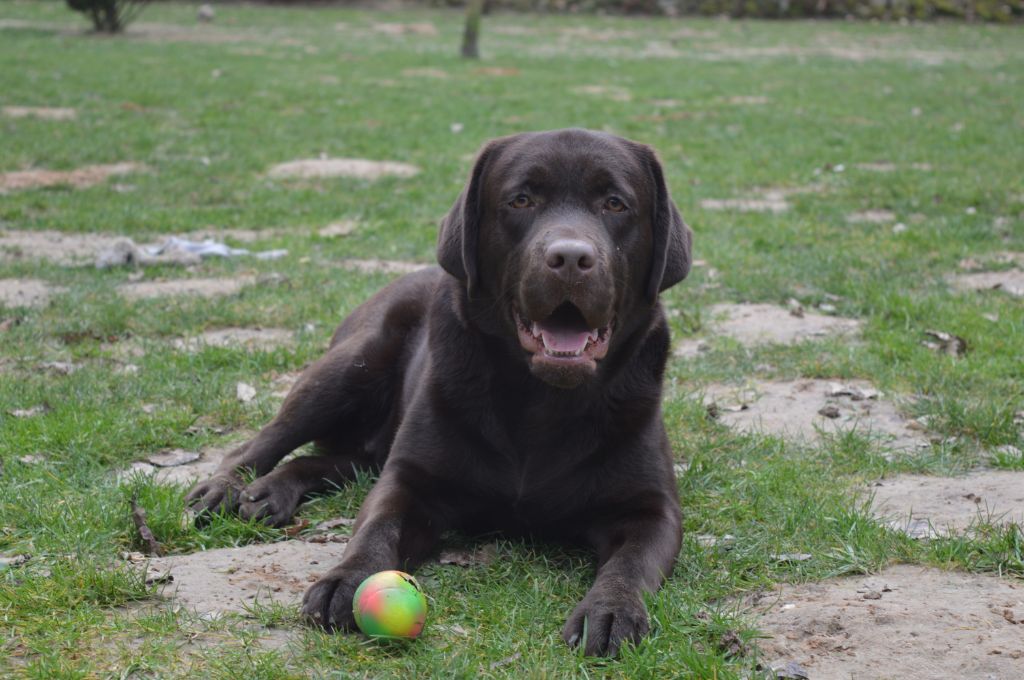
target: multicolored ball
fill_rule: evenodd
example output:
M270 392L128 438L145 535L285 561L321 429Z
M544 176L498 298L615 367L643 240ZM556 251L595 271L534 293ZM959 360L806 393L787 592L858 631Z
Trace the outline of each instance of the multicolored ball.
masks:
M409 574L396 570L377 572L364 580L354 593L353 612L356 623L362 632L373 638L402 638L413 639L419 636L423 628L427 609L426 599L417 581Z

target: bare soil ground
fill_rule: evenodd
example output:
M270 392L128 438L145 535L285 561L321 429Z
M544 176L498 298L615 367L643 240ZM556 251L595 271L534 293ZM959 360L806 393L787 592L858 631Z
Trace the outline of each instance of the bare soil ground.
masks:
M5 117L12 118L36 118L44 120L53 120L57 121L66 120L71 120L77 117L76 110L72 108L52 107L4 106L1 111Z
M212 476L225 455L238 446L244 440L240 440L219 446L208 448L198 452L199 458L185 464L164 466L155 465L147 460L138 461L119 473L118 477L123 480L137 474L155 474L154 480L160 483L190 485L198 481Z
M748 347L764 344L793 344L835 335L853 335L860 329L861 322L854 319L826 315L806 310L800 315L795 315L788 309L768 304L719 304L710 308L706 334L726 336L735 340ZM691 338L678 344L674 354L679 357L692 357L697 355L706 347L706 341Z
M236 294L244 287L253 283L255 279L250 276L242 276L235 278L210 278L176 279L160 281L145 281L122 284L117 290L125 297L133 300L182 295L194 295L204 297L213 297Z
M36 279L0 279L0 305L8 307L37 307L45 305L53 294L58 293L62 290L52 286L44 281Z
M903 475L875 482L866 492L874 494L873 511L879 517L903 525L909 520L928 522L936 534L960 531L979 520L996 522L1024 524L1024 471L985 470L971 473L961 477L939 477L920 475Z
M207 331L196 337L176 339L173 343L175 348L191 352L199 351L205 347L240 347L250 350L269 350L279 347L294 344L294 334L287 329L271 328L223 328Z
M67 233L49 230L43 231L10 231L0 232L0 255L6 259L48 260L62 265L72 265L92 262L98 252L110 248L120 237L108 234Z
M744 431L764 432L797 440L813 441L823 433L827 434L851 430L877 437L880 444L889 450L911 450L928 445L928 439L920 432L920 427L900 414L894 401L877 394L869 383L860 380L841 383L822 380L797 380L793 381L755 381L743 386L712 384L704 391L704 400L723 423ZM841 386L854 394L836 394Z
M190 554L155 558L150 561L150 569L169 572L174 579L161 589L161 594L198 613L241 612L256 602L292 605L299 603L305 590L341 559L346 544L334 542L312 543L296 539L282 542L212 550Z
M897 564L873 576L856 576L815 583L782 586L752 602L762 615L756 624L772 638L759 644L766 661L791 660L800 663L811 679L886 678L905 680L934 680L938 678L959 678L975 680L1017 680L1024 667L1024 642L1020 626L1024 619L1024 589L1020 584L989 575L975 575Z
M367 274L376 273L399 274L404 274L411 273L434 265L422 263L372 259L365 260L359 259L350 259L339 262L343 268Z
M36 169L7 172L0 174L0 193L6 193L11 191L65 185L80 189L87 188L103 182L113 176L145 171L146 167L139 163L124 162L113 164L84 166L71 171L61 171Z
M333 159L307 159L291 161L273 166L268 172L269 177L277 179L288 179L292 178L303 179L345 177L370 180L375 180L386 176L411 177L419 173L419 168L410 164L392 161L378 161L348 158L335 158Z
M953 280L954 287L968 291L999 290L1017 297L1024 297L1024 270L1016 269L990 272L978 272L956 276Z

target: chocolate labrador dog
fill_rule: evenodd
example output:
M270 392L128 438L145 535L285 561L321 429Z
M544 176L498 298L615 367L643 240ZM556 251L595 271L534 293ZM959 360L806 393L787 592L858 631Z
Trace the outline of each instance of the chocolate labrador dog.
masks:
M563 638L591 655L615 655L624 641L638 641L649 629L643 594L656 591L671 570L681 542L680 511L670 449L661 416L661 384L671 339L658 294L687 276L691 261L691 233L670 198L660 163L651 148L608 134L574 129L513 135L490 142L479 153L468 182L440 227L437 255L441 267L410 274L389 285L356 310L336 329L327 354L304 372L269 425L227 457L213 477L192 489L187 500L199 512L231 511L277 525L287 524L304 496L350 479L358 468L380 473L360 512L343 560L306 592L302 612L312 622L333 629L353 628L352 594L364 578L383 569L410 569L430 555L444 531L524 533L589 546L598 555L596 581L564 625ZM316 443L316 454L278 462L307 441Z

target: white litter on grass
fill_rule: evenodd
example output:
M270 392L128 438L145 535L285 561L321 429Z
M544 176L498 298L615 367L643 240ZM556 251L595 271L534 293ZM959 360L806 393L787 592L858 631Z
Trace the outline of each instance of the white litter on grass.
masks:
M96 268L107 268L126 265L146 266L150 265L167 264L189 265L197 263L204 258L215 257L233 257L250 255L261 260L273 260L286 256L289 251L281 249L255 252L242 248L235 248L209 238L202 241L194 241L177 237L170 237L162 243L138 246L129 238L120 239L97 255Z
M256 397L257 391L253 386L243 382L239 382L236 386L236 396L239 401L243 403L249 403Z

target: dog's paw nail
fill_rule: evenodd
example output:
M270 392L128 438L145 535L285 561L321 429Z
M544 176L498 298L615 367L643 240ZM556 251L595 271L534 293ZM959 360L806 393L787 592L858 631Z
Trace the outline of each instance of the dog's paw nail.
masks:
M247 500L251 502L253 502L257 499L256 498L253 494L247 494L246 497Z

